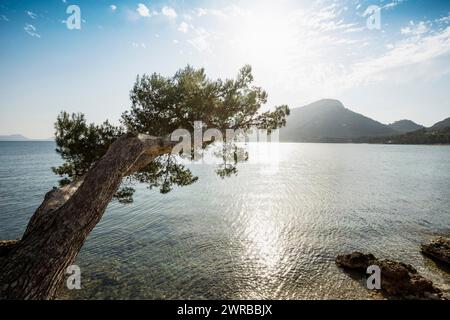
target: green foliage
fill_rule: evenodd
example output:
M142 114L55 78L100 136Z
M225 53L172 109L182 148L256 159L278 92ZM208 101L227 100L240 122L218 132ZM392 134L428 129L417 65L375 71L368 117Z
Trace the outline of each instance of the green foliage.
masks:
M194 121L202 121L207 127L220 129L237 128L245 130L253 126L272 129L285 125L285 116L289 114L289 108L285 106L277 107L275 111L258 114L259 109L267 102L267 93L259 87L252 86L253 79L250 66L246 66L240 70L236 80L212 80L207 78L204 69L195 69L189 66L184 69L180 70L170 79L157 74L139 76L130 94L132 106L130 111L126 111L122 116L122 122L130 131L161 136L165 136L180 128L192 131Z
M135 192L135 189L131 187L122 187L114 194L114 198L115 198L121 203L132 203L133 201L133 196Z
M53 172L64 178L59 182L62 185L69 183L75 178L82 176L91 168L93 164L105 154L111 144L119 137L124 134L123 128L112 126L107 120L101 125L87 124L84 115L79 113L70 115L66 112L61 112L57 118L55 125L56 132L55 133L57 147L56 152L64 159L64 164L56 168L52 168Z
M131 109L123 113L120 126L114 126L106 121L101 125L87 124L83 114L70 114L63 112L59 115L55 124L57 149L64 162L61 166L51 169L63 178L59 184L64 185L85 174L107 151L113 142L126 133L131 134L145 133L154 136L165 137L177 129L186 129L193 133L194 121L202 121L207 128L226 129L240 129L244 131L254 127L272 130L285 125L285 118L289 113L289 108L285 106L276 107L274 111L259 113L260 108L267 102L267 93L259 87L252 86L253 78L250 66L246 66L240 70L235 80L212 80L207 78L204 69L196 69L189 66L178 71L173 77L165 77L157 74L138 76L130 93ZM159 187L161 193L169 193L174 185L185 186L194 183L197 179L187 168L177 162L177 157L167 154L157 158L139 171L130 175L115 194L115 198L124 203L131 203L135 189L131 186L134 181L148 184L149 188ZM221 155L224 162L216 172L223 178L237 172L237 158L243 151L227 143Z
M398 135L394 136L377 138L370 138L361 142L375 143L396 144L450 144L450 127L445 127L440 129L421 129L416 131Z
M137 182L146 183L150 189L157 187L159 187L161 193L165 194L171 191L173 185L186 186L191 184L198 180L198 178L192 175L191 171L187 169L184 165L178 163L175 157L171 154L167 154L159 157L150 163L143 169L133 175Z

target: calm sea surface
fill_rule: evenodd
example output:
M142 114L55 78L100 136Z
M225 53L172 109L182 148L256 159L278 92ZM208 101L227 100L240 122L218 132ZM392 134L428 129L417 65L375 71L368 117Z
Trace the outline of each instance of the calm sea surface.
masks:
M112 201L101 221L89 237L76 261L82 272L82 289L78 291L62 291L61 298L132 299L312 299L372 298L362 284L334 266L334 259L337 254L358 250L372 253L381 258L389 258L412 264L425 276L431 279L443 290L450 293L450 277L418 252L420 244L438 234L450 235L450 147L439 146L342 145L338 144L280 144L277 156L278 165L267 170L267 164L248 163L240 165L238 175L223 180L215 174L215 165L191 165L191 169L200 179L194 185L176 189L167 195L162 195L157 191L139 187L133 204L127 206ZM0 142L0 239L12 239L20 237L30 217L43 199L44 194L57 184L57 178L49 169L61 162L54 150L56 145L51 142Z

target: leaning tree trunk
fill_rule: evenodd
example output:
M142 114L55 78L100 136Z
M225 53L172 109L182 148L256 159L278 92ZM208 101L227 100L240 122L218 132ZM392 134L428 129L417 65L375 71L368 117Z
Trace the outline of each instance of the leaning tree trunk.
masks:
M0 242L0 299L54 299L64 280L67 267L72 264L89 234L100 220L108 204L121 183L123 177L135 171L158 156L169 152L173 143L165 139L141 135L137 137L124 136L113 143L108 151L84 177L65 187L51 191L46 195L44 201L32 217L21 240Z

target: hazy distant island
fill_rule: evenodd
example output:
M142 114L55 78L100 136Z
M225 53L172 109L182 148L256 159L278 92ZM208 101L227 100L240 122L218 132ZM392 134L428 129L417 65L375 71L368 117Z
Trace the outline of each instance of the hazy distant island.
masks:
M31 139L20 134L12 134L10 135L0 135L0 141L12 141L16 142L25 141L54 141L54 138L42 139Z

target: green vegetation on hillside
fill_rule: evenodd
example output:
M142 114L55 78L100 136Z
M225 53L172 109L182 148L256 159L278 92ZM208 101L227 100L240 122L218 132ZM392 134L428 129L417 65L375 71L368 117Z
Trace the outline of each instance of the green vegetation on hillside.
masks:
M392 136L388 137L380 137L363 139L359 142L377 143L392 144L450 144L450 126L442 129L437 130L427 129L422 129L417 131L411 132L405 134Z

